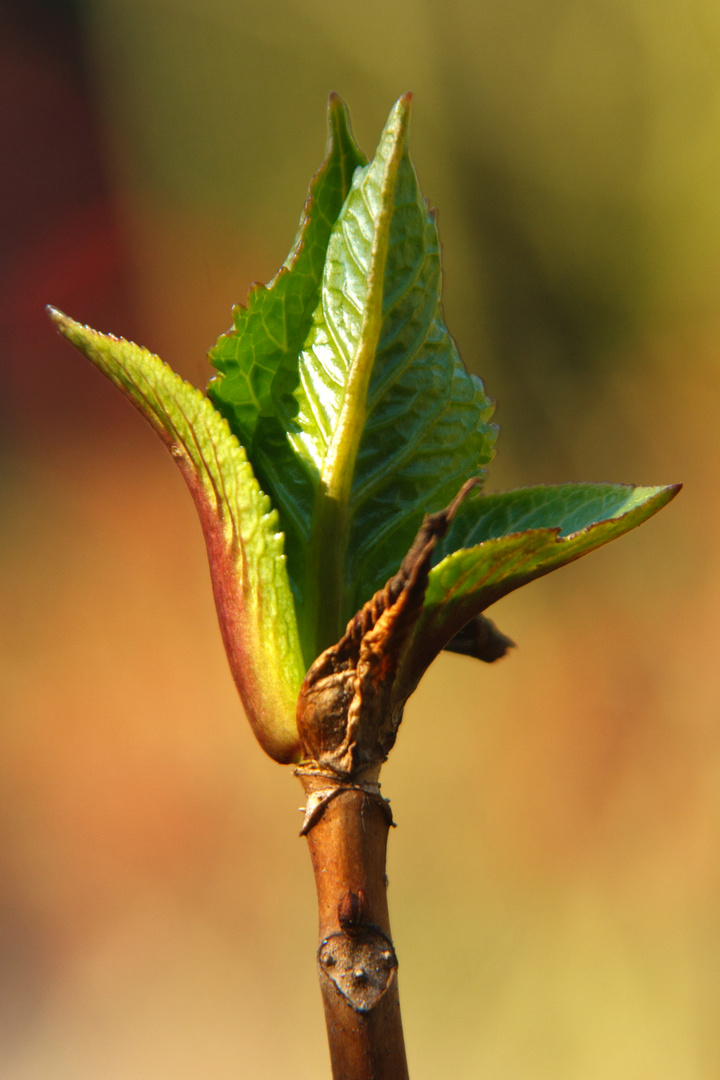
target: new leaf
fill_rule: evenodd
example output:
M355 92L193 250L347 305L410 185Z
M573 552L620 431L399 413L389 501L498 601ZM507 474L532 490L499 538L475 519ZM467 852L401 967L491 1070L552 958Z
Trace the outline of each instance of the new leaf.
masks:
M296 758L299 747L295 717L296 698L305 670L302 660L277 513L259 487L245 453L223 419L199 390L184 381L156 356L128 341L100 334L77 323L51 307L50 314L58 329L124 393L155 429L172 454L189 487L203 527L220 626L230 666L255 734L269 755L282 762Z
M404 96L391 112L372 163L355 172L350 191L330 234L318 303L306 339L293 364L289 352L279 373L274 415L256 436L251 457L279 513L288 537L288 567L296 598L301 639L307 664L339 637L356 610L398 568L426 511L440 508L450 500L466 477L481 473L491 457L496 428L486 423L493 409L479 379L465 370L442 317L439 243L434 215L428 211L407 149L410 95ZM250 375L256 361L239 338L236 364ZM232 423L233 415L210 383L210 392Z
M652 487L600 484L566 484L553 486L544 485L467 498L460 508L445 541L438 546L434 568L430 571L423 609L405 652L400 695L406 698L436 654L472 619L509 592L571 562L631 530L661 509L678 493L680 485Z
M296 760L300 751L296 703L306 753L318 753L313 725L318 701L329 729L323 746L333 768L349 772L392 746L405 700L434 656L446 645L493 661L511 644L481 613L503 595L632 529L671 499L678 487L635 488L618 485L543 486L490 495L474 493L493 454L492 406L479 379L466 371L442 317L439 243L435 220L422 197L407 146L410 99L406 94L392 110L373 161L368 164L354 142L344 105L335 96L330 101L328 155L313 180L293 250L271 284L252 288L246 306L233 308L233 327L209 353L217 372L205 397L155 356L121 339L99 334L50 309L56 325L139 409L165 442L185 477L198 509L208 550L218 615L230 665L253 728L266 751L278 761Z

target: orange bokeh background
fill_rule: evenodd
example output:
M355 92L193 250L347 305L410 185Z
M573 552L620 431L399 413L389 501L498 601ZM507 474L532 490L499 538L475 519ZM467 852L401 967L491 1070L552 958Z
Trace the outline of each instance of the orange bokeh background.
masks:
M360 142L370 153L392 101L408 87L416 90L413 141L421 184L441 212L447 317L465 358L497 399L501 438L488 486L580 479L686 484L677 501L636 533L506 599L490 613L520 647L494 668L451 655L438 659L411 702L383 782L400 828L390 837L390 895L412 1077L463 1080L712 1080L720 1068L720 561L717 471L720 447L720 184L720 15L699 0L490 1L351 5L276 0L261 8L222 0L88 0L77 3L5 2L0 10L0 117L5 157L0 186L1 513L0 936L0 1073L8 1080L314 1079L329 1072L315 967L315 897L304 843L297 838L301 790L288 771L264 758L247 728L221 649L199 527L182 481L150 430L90 366L51 330L43 304L147 345L201 387L210 373L205 354L254 279L268 280L288 251L309 176L322 159L324 99L335 88L348 99Z

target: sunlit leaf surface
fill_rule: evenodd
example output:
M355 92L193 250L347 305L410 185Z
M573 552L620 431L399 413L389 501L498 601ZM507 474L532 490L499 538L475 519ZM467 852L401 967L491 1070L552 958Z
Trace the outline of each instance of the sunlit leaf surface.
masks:
M188 483L199 513L207 545L220 624L230 664L250 720L265 750L279 760L292 760L298 747L294 705L304 673L277 514L259 487L245 453L219 413L199 390L184 381L156 356L128 341L100 334L51 309L51 315L59 330L91 360L133 403L165 442Z
M271 406L276 415L257 419L250 454L258 473L277 506L288 537L289 572L299 604L298 617L307 662L339 636L346 621L399 565L424 513L446 504L466 477L479 473L491 458L496 429L487 423L492 408L479 379L467 373L444 323L440 301L441 280L439 246L435 220L422 198L407 147L410 100L405 96L392 111L373 162L357 172L329 239L319 298L303 348L294 356L289 350L276 374ZM243 352L241 338L235 361L246 373L245 383L233 376L243 395L257 368L254 351ZM230 394L227 378L213 394L229 416L217 393Z
M436 564L430 573L424 608L413 636L411 669L421 671L454 634L473 617L511 591L570 562L633 529L669 502L677 493L680 486L642 487L602 484L569 484L553 486L544 485L468 498L460 508L448 535L436 551Z
M312 182L295 243L281 270L267 286L253 285L246 305L233 308L233 326L209 353L217 371L205 397L144 349L117 338L106 337L51 311L58 328L129 397L168 445L193 494L204 529L221 627L232 670L258 737L271 755L286 762L299 753L295 703L304 675L315 659L341 639L346 624L399 569L426 514L444 521L422 570L422 586L413 583L413 616L382 678L393 680L399 663L396 698L402 702L432 659L468 622L506 593L585 554L641 523L677 494L677 487L570 484L483 495L479 489L498 434L481 381L464 368L442 314L440 251L435 219L422 196L408 150L410 95L403 96L392 109L373 160L368 164L353 140L345 107L337 96L330 98L328 155ZM509 640L494 630L489 659L504 654Z

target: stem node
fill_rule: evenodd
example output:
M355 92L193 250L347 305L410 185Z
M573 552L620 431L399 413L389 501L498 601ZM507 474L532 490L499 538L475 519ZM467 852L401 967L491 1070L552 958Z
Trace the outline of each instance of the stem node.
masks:
M334 1080L408 1080L398 994L397 960L391 937L387 900L385 871L387 838L391 820L387 801L381 796L376 771L362 778L342 779L310 764L297 770L310 804L314 795L316 809L304 830L310 851L318 898L319 930L318 969L326 1020Z

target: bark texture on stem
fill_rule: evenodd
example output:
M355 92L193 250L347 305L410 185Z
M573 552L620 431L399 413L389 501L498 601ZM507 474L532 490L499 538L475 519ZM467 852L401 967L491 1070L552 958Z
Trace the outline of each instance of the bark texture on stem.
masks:
M409 1080L400 1015L397 975L397 962L391 940L385 874L387 836L391 819L385 802L380 795L359 785L338 787L307 832L318 897L319 929L318 968L326 1020L334 1080ZM300 776L308 797L317 792L320 777Z
M308 796L303 832L308 838L318 894L320 937L318 964L335 1080L408 1080L397 987L397 960L390 936L385 871L387 836L391 818L388 804L380 794L378 780L381 765L393 746L406 699L420 676L416 669L411 680L397 679L424 602L433 551L466 494L480 481L469 479L446 510L426 516L399 570L350 621L342 638L318 657L305 676L298 699L297 724L305 759L297 770Z

